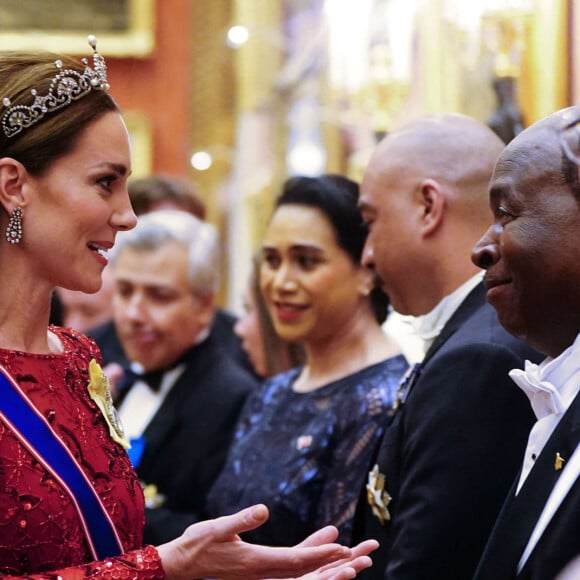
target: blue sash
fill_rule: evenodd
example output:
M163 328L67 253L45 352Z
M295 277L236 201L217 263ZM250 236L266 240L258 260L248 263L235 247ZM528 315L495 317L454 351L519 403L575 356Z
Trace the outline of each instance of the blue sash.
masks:
M70 452L6 370L0 365L0 416L10 427L20 440L43 466L50 472L69 494L78 513L89 546L95 560L101 560L107 557L118 556L124 551L114 525L90 482Z

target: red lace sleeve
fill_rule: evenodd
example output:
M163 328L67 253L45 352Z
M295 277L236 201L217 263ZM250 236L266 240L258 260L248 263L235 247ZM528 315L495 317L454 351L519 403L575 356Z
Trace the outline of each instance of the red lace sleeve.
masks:
M6 580L12 579L27 580L81 580L89 578L104 580L163 580L165 576L157 550L152 546L148 546L143 549L132 551L115 558L110 558L103 561L89 563L56 571L20 576L1 576Z

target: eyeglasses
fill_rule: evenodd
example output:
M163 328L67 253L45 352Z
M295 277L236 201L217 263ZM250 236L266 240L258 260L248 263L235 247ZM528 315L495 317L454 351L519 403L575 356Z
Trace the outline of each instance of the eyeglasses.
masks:
M568 159L578 165L580 165L580 118L576 118L565 125L560 136L560 143Z

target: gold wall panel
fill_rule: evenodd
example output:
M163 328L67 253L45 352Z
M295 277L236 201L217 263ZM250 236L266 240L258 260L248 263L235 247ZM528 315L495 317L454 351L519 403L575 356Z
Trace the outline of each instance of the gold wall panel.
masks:
M1 0L0 5L0 50L46 50L71 54L87 54L86 35L91 34L97 35L100 45L107 46L107 55L124 56L147 56L154 50L154 0Z

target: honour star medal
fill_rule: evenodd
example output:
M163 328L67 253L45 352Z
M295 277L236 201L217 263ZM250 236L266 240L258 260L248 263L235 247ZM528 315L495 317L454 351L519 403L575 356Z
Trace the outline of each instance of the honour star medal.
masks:
M387 507L391 500L392 499L385 489L385 476L379 472L379 469L377 463L369 473L366 487L367 491L367 500L371 508L373 513L379 520L383 524L391 519L391 517Z
M95 359L92 359L89 364L89 378L88 390L91 398L97 405L101 411L108 425L111 438L118 443L125 449L129 449L130 445L124 435L123 429L112 400L108 379Z

